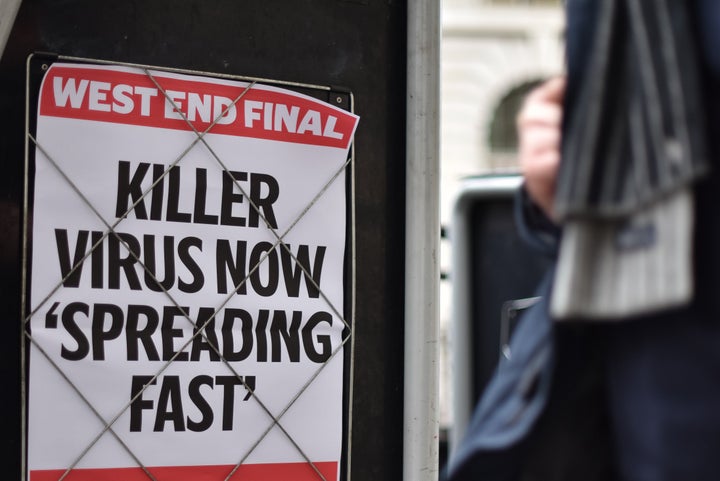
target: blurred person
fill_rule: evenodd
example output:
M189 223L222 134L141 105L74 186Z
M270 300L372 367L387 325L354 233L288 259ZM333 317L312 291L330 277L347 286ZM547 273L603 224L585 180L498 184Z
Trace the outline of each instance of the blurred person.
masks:
M720 479L720 227L720 48L720 3L716 0L567 0L567 75L547 81L528 95L518 119L520 160L525 182L518 201L519 227L527 239L547 254L559 256L557 266L539 289L544 301L525 316L513 339L522 356L500 365L476 412L466 440L449 471L450 480L508 480L613 479L633 481L708 481ZM537 353L551 351L539 369ZM537 372L528 392L528 372Z
M622 243L623 227L636 212L653 207L686 189L695 198L683 217L669 215L665 220L675 230L689 229L689 265L691 292L671 301L647 305L622 315L589 316L575 320L609 321L602 326L594 325L595 341L605 344L601 346L611 441L619 480L720 480L720 283L716 282L720 267L720 2L712 0L617 3L616 9L627 8L624 17L599 1L568 0L568 78L552 79L529 96L518 120L525 190L542 214L566 228L577 216L569 215L575 200L568 192L581 174L564 174L584 160L567 156L580 135L578 124L587 129L593 122L603 122L592 117L618 99L627 104L655 101L660 104L634 110L618 108L605 121L619 123L628 130L628 150L618 149L621 163L638 162L637 147L640 146L658 171L666 167L660 157L676 163L678 143L688 159L679 159L685 174L669 180L641 178L632 184L634 190L655 190L654 199L627 204L634 206L612 220L621 226L614 232L616 244ZM633 56L610 41L602 44L603 24L610 19L628 31L622 42L626 45L644 34L637 31L645 27L645 39L653 40L652 16L661 17L655 30L658 38L674 35L676 40L660 45L647 42L648 54L656 58L642 58L642 53ZM608 147L585 157L596 155L587 181L590 184L605 176L605 183L626 181L608 177L613 151ZM605 96L587 85L598 78L597 57L625 54L616 69L605 73ZM654 127L645 125L633 131L632 114L646 115L646 124L661 123L657 137L646 133ZM644 64L655 63L654 76L633 82L622 78L623 66L630 75L643 76ZM612 126L597 129L597 145L614 142ZM595 224L608 222L602 218L602 200L590 206L595 208ZM656 235L647 241L649 250L664 241ZM659 249L661 255L680 256L685 253ZM684 113L671 104L684 103ZM634 173L654 174L637 167ZM612 59L605 59L606 69L613 66ZM598 263L608 262L598 251ZM564 189L566 198L558 200L559 191ZM656 11L665 8L665 18ZM631 118L623 124L622 114ZM587 104L605 102L599 107Z

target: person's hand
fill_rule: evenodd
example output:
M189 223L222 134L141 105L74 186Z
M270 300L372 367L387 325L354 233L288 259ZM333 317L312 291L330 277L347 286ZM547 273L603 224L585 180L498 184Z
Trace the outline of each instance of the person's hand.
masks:
M526 98L517 118L519 145L519 160L527 191L531 198L550 219L555 220L553 209L557 176L560 159L561 125L562 119L562 102L565 90L565 77L556 77L545 82L530 92Z

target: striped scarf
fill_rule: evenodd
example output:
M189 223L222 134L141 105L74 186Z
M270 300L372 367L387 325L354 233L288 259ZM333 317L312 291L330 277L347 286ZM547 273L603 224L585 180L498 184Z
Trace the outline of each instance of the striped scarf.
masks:
M563 161L559 170L555 209L562 219L622 218L675 192L707 173L709 166L705 143L705 127L702 113L703 101L698 72L698 54L689 9L693 2L685 0L599 0L590 56L572 105L567 105L563 142Z

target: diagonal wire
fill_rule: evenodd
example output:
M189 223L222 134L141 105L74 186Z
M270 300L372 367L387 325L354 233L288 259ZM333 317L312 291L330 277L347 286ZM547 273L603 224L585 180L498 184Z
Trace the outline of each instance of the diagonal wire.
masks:
M183 348L181 348L179 352L182 352L187 345L189 345L192 341L197 335L199 333L203 332L204 327L211 321L212 321L212 316L194 337L193 336ZM227 362L222 356L217 347L203 335L208 343L224 361L227 365ZM170 297L171 299L191 323L193 326L197 326L196 325L188 316L184 311L172 297L171 295ZM138 262L142 265L142 261L140 261L131 249L126 245L122 239L119 239L128 250L128 251L135 259ZM237 378L238 377L241 381L249 391L250 389L245 383L242 377L236 372L234 370L231 366L229 366ZM270 413L268 409L263 406L263 407L270 416L275 419L276 423L279 418L280 417L275 417ZM248 276L251 275L254 270L257 269L264 259L261 259L255 267L249 274ZM153 280L158 281L154 277L153 273L143 265L143 268L147 271L149 275L153 276ZM146 386L137 396L130 401L130 404L141 395L144 390L144 389L148 387ZM301 389L296 398L305 390L307 386L305 388ZM300 449L294 441L295 440L290 439L297 448ZM314 377L306 384L309 385L312 380L313 379L317 376L312 376ZM280 428L284 431L289 438L289 436L282 427L281 425ZM92 446L91 446L82 454L84 455ZM175 359L171 359L168 363L168 366L173 360ZM152 384L152 379L148 384ZM295 398L291 403L291 404L295 402ZM318 473L322 478L322 474L318 472ZM217 313L217 312L213 315L214 318ZM241 283L236 289L241 285L243 284ZM157 376L153 379L153 380L157 378ZM168 294L169 295L170 294L166 292L166 294ZM159 375L161 373L158 373L158 377ZM256 398L256 400L258 400L259 401L260 400ZM307 459L307 456L304 457ZM309 460L308 458L308 462L310 462ZM245 281L244 279L243 282ZM284 413L285 409L283 412ZM112 424L114 423L109 423Z
M277 425L299 451L306 460L321 477L325 479L306 455L299 447L268 408L246 384L244 380L228 362L216 346L205 336L205 328L215 318L217 314L234 296L237 291L260 266L272 250L277 247L279 241L268 251L259 260L253 268L208 319L197 331L140 391L122 409L106 426L104 430L95 438L91 444L71 466L63 477L59 481L64 478L104 434L119 418L169 366L193 341L197 336L201 335L233 373L243 384L270 418L275 421L271 427ZM101 221L105 224L128 251L135 261L141 265L154 281L160 284L152 272L143 263L135 253L122 238L120 238L74 183L60 168L58 164L47 153L40 145L36 143L39 149L62 175L73 189L90 208ZM197 325L167 290L162 289L192 326L197 328ZM349 158L341 169L337 172L323 189L317 194L315 199L324 193L330 183L334 181L349 163ZM309 381L299 392L283 412L284 413L309 386ZM300 216L280 237L285 237L301 218ZM310 379L314 380L320 371ZM303 215L309 210L305 208ZM35 139L31 137L35 143Z
M108 430L112 431L111 427L119 418L144 392L169 366L183 351L197 335L197 333L163 366L160 370L130 401L109 423L103 419L105 427L102 431L67 469L58 481L62 481ZM111 233L115 236L135 259L137 261L141 263L133 251L127 244L113 229L94 207L74 183L66 175L59 166L36 141L30 134L28 134L31 139L47 159L60 173L74 190L95 214L109 229L105 237ZM52 363L61 374L94 412L94 408L80 392L79 388L73 384L56 364ZM170 298L180 310L183 315L194 325L195 325L181 306L170 296ZM152 272L143 266L146 270L153 278L160 285ZM30 335L26 332L26 336L36 344L38 343L32 339ZM137 459L131 451L129 452L133 458ZM166 290L166 295L170 295ZM247 390L247 385L243 382ZM140 466L144 468L141 463Z
M345 327L349 329L350 327L343 317L325 295L316 283L306 268L298 259L286 243L282 241L286 233L281 236L271 226L259 207L253 202L244 189L234 177L229 169L207 142L205 138L203 137L199 139L222 168L232 179L235 185L246 198L251 206L263 220L271 233L280 244L293 259L303 272L307 280L311 282L334 313L345 323ZM150 71L145 68L145 72L158 89L162 92L165 97L172 105L175 110L198 136L201 135L174 101L152 75ZM313 206L319 198L327 189L334 180L345 168L349 164L349 159L342 168L311 202L301 213L291 227L295 225Z
M306 269L283 240L286 235L309 210L324 193L334 180L345 170L351 159L347 160L343 166L321 190L306 207L286 231L280 237L248 195L216 153L203 137L201 141L223 169L231 178L236 186L248 200L252 207L264 221L268 229L277 240L271 251L280 243L300 267L305 275L306 281L310 281L320 294L330 308L343 323L347 329L351 329L349 325L319 287ZM279 423L280 417L288 410L310 385L331 359L327 359L324 364L299 391L277 418L273 416L274 422L250 450L240 463L236 466L228 478L233 474L276 424L281 429L296 448L321 478L325 481L324 477L291 437ZM166 92L153 76L149 70L144 70L154 84L163 94L168 102L170 102L174 109L198 136L199 133L175 102ZM216 313L225 306L233 296L234 291L216 311ZM348 337L340 344L338 351L347 341ZM263 262L264 258L259 260L258 265ZM332 354L333 358L337 351Z
M156 185L162 181L172 168L178 164L194 147L217 123L227 112L234 105L256 84L253 82L247 86L243 92L229 105L215 119L169 166L157 180L152 183L130 207L126 211L121 217L110 226L110 230L103 235L101 239L97 241L85 255L69 272L31 312L24 321L26 324L34 314L62 287L64 283L83 263L92 253L97 246L102 243L112 230L118 226L127 216L152 190ZM31 134L27 135L39 150L49 159L51 158L48 154ZM55 165L65 180L69 182L77 192L79 192L64 172ZM86 199L86 202L92 209L92 205Z
M319 367L283 410L274 418L275 422L268 427L266 431L262 434L256 442L241 459L227 476L224 481L229 481L244 462L270 432L276 424L280 426L278 422L309 387L330 362L335 357L337 353L341 351L351 336L347 335L341 342L335 350L331 354L321 367ZM289 439L305 458L308 463L323 481L327 481L323 474L319 470L304 454L292 438L288 435Z
M223 304L208 320L198 332L188 340L188 341L167 363L152 379L123 409L106 427L106 429L93 441L80 458L76 460L73 466L77 464L79 461L100 438L107 430L133 402L141 396L144 391L176 358L193 340L197 335L201 333L208 343L228 366L236 377L239 378L248 391L250 390L242 378L227 362L214 344L205 337L204 329L212 320L216 315L218 310L222 308L230 300L240 287L249 277L262 263L269 253L266 252L256 265L241 282L226 300ZM108 227L110 227L104 219L74 183L64 173L57 164L37 142L31 135L30 137L39 149L65 178L68 183L101 220ZM124 241L113 230L113 233L129 252L136 262L140 263L143 267L153 278L157 282L152 272L144 266L142 262ZM251 393L270 417L275 419L275 423L288 437L293 444L299 449L297 445L291 437L277 421L267 407L251 392ZM172 297L166 290L165 292L180 310L186 319L194 326L197 326L184 311L180 305ZM343 169L338 171L328 183L328 185L333 182L346 166L350 160L344 164ZM299 217L286 231L283 235L283 238L300 219ZM326 190L327 184L316 197L320 196ZM310 464L312 464L305 454L300 450L301 453ZM322 476L314 465L312 466L321 477ZM297 396L306 390L306 385ZM276 244L271 250L272 250L278 245ZM304 214L309 209L305 209ZM68 472L73 468L71 467Z
M78 188L32 135L28 133L28 136L41 153L49 160L67 182L91 209L102 221L108 229L101 239L94 244L89 251L70 271L61 281L31 313L25 319L24 324L27 324L34 315L52 296L62 286L65 281L84 261L111 232L112 232L134 258L139 261L130 247L117 234L113 229L124 220L129 212L152 191L153 187L163 179L174 165L181 161L205 134L225 115L232 105L234 105L254 86L254 82L247 86L244 90L231 104L227 106L198 138L192 142L189 146L168 168L111 227ZM55 367L94 412L98 412L94 408L54 362L51 362ZM101 435L105 433L117 419L147 388L148 383L118 415L112 423L107 424ZM97 442L99 436L81 455L62 476L59 481L65 478L71 470ZM195 325L179 304L170 296L175 305L190 322ZM145 468L123 442L124 447L146 472ZM153 379L157 379L160 373L165 370L174 359L171 359ZM143 264L143 267L152 277L160 285L154 275ZM25 335L34 343L38 345L26 331ZM235 373L237 377L241 379L245 388L250 390L243 380ZM193 336L188 343L192 341L197 336ZM184 347L176 355L183 351Z
M24 331L25 336L45 358L59 373L62 377L72 388L75 392L91 410L95 416L99 419L101 423L106 424L105 420L88 399L44 349L37 340L32 337L27 331ZM140 460L120 437L112 428L108 427L109 431L113 436L117 440L143 471L152 481L157 481L155 477L151 474ZM82 454L83 458L90 450L94 444L88 446ZM69 471L65 472L58 481L62 481L66 476Z
M243 384L248 391L251 389L245 384L244 380L224 358L215 345L205 336L204 331L205 327L210 323L217 313L237 291L237 290L262 263L264 259L268 254L266 253L264 257L260 260L248 275L236 288L236 289L226 301L208 320L199 331L187 341L171 360L170 359L167 363L151 380L122 410L115 419L107 425L105 430L98 436L73 464L66 474L72 469L102 436L117 419L134 401L140 397L145 390L177 357L195 338L198 334L202 333L207 342L215 351L230 369L233 373ZM136 262L140 263L143 267L153 278L153 280L157 282L157 280L152 272L144 266L142 262L135 254L125 242L124 240L118 237L118 239L124 246L135 260ZM299 450L299 448L291 437L277 421L267 407L260 400L257 396L254 396L258 402L270 417L274 419L280 428ZM102 221L109 227L107 223L89 202L70 179L66 177L67 182L72 186L81 197L91 208ZM196 325L175 299L173 299L169 292L165 291L165 292L180 310L187 320L196 328ZM48 160L59 170L59 167L55 161L38 145L42 153L47 156ZM312 464L305 454L300 450L301 454ZM307 388L304 388L299 392L302 393ZM283 234L284 237L290 229ZM59 479L62 480L66 475ZM116 235L118 235L114 232L112 233ZM65 174L61 171L63 175Z
M336 315L343 323L348 330L350 327L343 317L325 295L307 270L292 252L283 239L324 193L334 180L345 170L351 159L348 159L342 167L306 207L287 230L280 237L271 226L261 211L247 194L226 166L203 137L201 141L223 169L231 178L238 189L248 200L252 207L263 220L269 230L278 241L270 250L274 250L278 243L285 249L300 267L305 275L306 281L310 281ZM279 420L304 392L335 355L344 345L350 337L348 336L308 381L298 392L278 417L273 416L274 422L231 472L227 479L229 479L233 474L276 424L279 427L321 478L325 481L324 477L291 437L280 424ZM199 133L175 102L146 68L145 72L158 89L162 92L166 99L194 132L199 136ZM216 313L226 305L232 297L234 292L226 300L216 311ZM263 262L264 258L259 260L258 265Z
M283 240L287 235L315 204L319 198L323 195L340 174L344 172L353 159L349 158L345 162L300 213L295 220L285 231L282 235L278 235L277 230L273 229L261 210L234 177L229 169L209 145L203 136L200 140L222 168L224 172L228 174L236 186L259 216L265 223L268 229L277 241L269 251L273 250L280 244L302 270L306 280L310 282L333 312L343 323L346 329L351 329L344 317L326 296L307 269L297 258L290 248ZM166 99L192 130L200 137L200 133L179 107L152 75L148 69L143 69L154 84L163 94ZM232 297L231 294L217 310L223 308ZM262 263L267 256L266 254L258 263ZM247 280L248 275L241 283Z
M206 341L220 357L233 373L267 413L272 417L271 411L254 395L251 389L245 382L243 377L239 375L222 355L217 347L206 337L204 329L216 315L217 310L208 320L163 366L150 380L109 423L104 421L105 427L102 431L70 466L58 481L62 481L69 473L119 418L170 365L193 341L200 333ZM74 183L62 171L54 160L36 143L40 150L63 176L81 198L109 229L109 225ZM128 251L130 255L135 259L152 278L156 282L162 287L156 277L142 262L127 244L111 227L110 231ZM193 327L198 327L195 323L168 291L163 288L164 292ZM55 366L79 394L79 389L66 377L60 368ZM242 282L246 280L261 264L263 259L261 259ZM88 404L93 410L93 406Z

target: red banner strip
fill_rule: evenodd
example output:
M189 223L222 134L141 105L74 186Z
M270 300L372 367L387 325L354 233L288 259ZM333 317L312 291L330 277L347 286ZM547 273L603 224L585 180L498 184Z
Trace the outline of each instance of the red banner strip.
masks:
M41 116L49 116L180 130L192 130L174 109L173 102L198 131L203 132L221 114L229 109L212 129L211 133L341 148L348 148L358 117L318 100L258 86L252 88L236 105L231 104L246 88L238 82L217 83L208 81L164 76L168 74L154 73L155 79L174 101L169 102L147 75L108 68L86 68L61 65L52 66L43 81L39 112Z
M320 475L307 463L280 463L278 464L242 464L231 479L237 481L249 480L256 481L321 481ZM146 469L159 481L223 481L234 467L230 465L215 465L211 466L196 466L150 467ZM149 481L147 474L140 468L107 468L105 469L73 469L64 481ZM30 481L58 481L66 470L35 470L30 472ZM327 481L337 481L338 462L318 462L313 464L323 475Z

